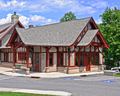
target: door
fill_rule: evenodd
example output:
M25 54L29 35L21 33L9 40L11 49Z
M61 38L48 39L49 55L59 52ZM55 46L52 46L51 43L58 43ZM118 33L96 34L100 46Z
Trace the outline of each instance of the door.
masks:
M4 57L4 61L7 62L8 62L8 53L5 53Z
M90 54L89 53L85 53L85 59L84 63L86 67L86 71L90 71L90 55L89 57Z
M40 71L39 68L39 53L35 53L35 71Z

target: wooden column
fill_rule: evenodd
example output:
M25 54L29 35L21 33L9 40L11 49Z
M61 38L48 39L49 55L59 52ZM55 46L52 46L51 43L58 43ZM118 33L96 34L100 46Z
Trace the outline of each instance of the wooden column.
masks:
M46 62L47 60L46 64L46 67L49 67L49 50L47 48L46 57Z
M57 49L57 66L59 66L59 46Z
M29 52L28 48L26 53L27 63L27 68L29 68Z
M46 70L44 71L49 72L49 49L47 49L46 52Z
M26 56L27 66L26 71L26 75L30 75L29 68L29 48L27 48Z
M90 62L89 67L91 72L91 50L90 52Z
M16 56L15 58L16 54L16 51L14 47L13 49L13 73L16 73L15 68L15 60Z

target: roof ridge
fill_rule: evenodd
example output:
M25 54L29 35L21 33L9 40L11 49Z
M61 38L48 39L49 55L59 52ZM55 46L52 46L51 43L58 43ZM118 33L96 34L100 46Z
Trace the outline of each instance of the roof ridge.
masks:
M44 25L35 27L32 27L33 30L33 28L43 27L51 25L59 24L71 22L75 21L80 20L91 18L93 17L85 17L87 18L83 18L74 20L62 22L59 22L51 24ZM31 28L26 28L25 30L31 29Z
M0 25L1 26L3 26L9 24L14 24L12 23L8 23Z

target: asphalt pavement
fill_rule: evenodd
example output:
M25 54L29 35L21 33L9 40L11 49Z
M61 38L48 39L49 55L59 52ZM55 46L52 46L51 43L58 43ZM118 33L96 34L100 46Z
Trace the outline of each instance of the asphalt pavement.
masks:
M41 78L32 78L16 77L12 77L8 76L0 75L0 88L15 88L24 89L39 90L43 90L50 91L48 90L55 91L62 91L72 93L72 96L119 96L120 92L120 78L118 77L107 76L101 75L91 75L84 77L76 76L72 77L56 78L51 78L53 79L47 78L49 79Z

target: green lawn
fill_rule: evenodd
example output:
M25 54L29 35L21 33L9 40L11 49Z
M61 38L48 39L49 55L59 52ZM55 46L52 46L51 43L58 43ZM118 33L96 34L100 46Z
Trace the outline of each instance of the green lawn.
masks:
M14 92L0 92L0 96L56 96L54 95L47 95L35 94L26 93Z
M115 77L116 75L116 77L120 77L120 73L116 73Z

